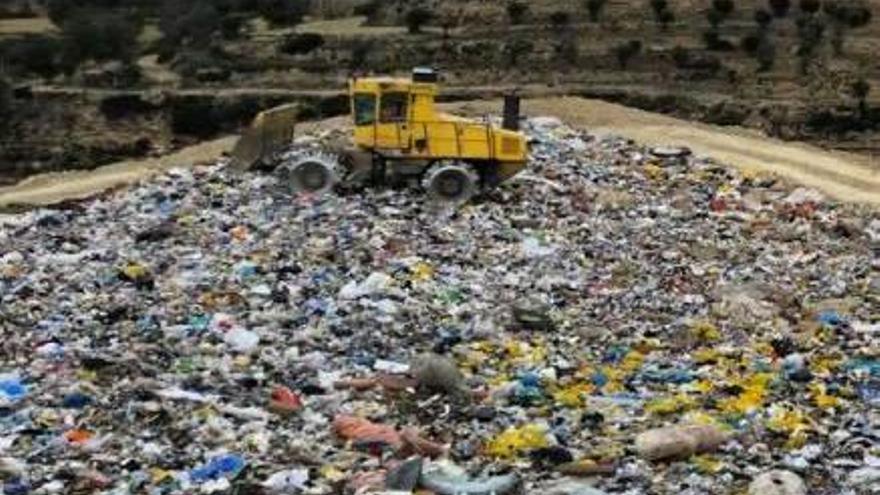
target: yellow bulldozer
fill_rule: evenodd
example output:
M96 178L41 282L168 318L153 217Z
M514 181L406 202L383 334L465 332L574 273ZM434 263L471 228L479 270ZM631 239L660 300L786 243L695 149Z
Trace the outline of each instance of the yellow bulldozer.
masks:
M519 130L519 99L515 96L506 96L503 123L500 127L489 122L474 121L438 111L435 102L438 91L438 76L432 69L415 69L410 79L382 77L354 78L348 82L354 130L350 145L335 149L298 148L294 144L297 107L292 104L260 113L232 151L232 166L240 170L258 166L278 169L294 191L313 194L326 193L338 185L351 185L365 182L380 185L392 180L398 183L417 181L430 196L443 201L464 202L514 176L526 166L528 152L526 137Z

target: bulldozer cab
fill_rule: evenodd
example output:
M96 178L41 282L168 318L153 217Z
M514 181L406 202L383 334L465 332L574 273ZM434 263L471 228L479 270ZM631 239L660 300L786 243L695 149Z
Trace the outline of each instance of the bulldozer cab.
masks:
M386 154L408 153L413 146L414 127L416 122L426 123L437 120L434 108L434 102L437 91L436 76L430 71L415 72L412 79L376 78L354 79L350 82L350 92L355 130L354 135L355 144L362 148L381 150Z

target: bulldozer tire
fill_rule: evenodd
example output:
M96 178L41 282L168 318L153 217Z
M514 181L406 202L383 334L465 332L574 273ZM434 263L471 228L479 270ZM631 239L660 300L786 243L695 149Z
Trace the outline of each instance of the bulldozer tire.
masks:
M422 185L427 194L434 199L447 202L458 203L466 202L479 193L480 185L480 178L478 173L472 165L461 162L440 162L429 167L424 174Z
M295 193L308 194L323 194L329 192L339 182L341 165L338 158L332 155L324 153L307 153L288 160L281 164L278 169L281 180L287 184Z

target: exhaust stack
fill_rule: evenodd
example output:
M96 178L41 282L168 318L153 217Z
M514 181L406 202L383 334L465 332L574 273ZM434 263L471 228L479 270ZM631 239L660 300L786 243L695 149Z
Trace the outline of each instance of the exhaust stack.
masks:
M520 131L520 108L521 100L519 96L514 94L509 95L505 95L504 99L503 128L512 131Z

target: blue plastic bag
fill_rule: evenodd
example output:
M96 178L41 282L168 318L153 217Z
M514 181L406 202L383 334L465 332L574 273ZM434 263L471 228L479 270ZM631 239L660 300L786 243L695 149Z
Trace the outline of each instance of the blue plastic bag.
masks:
M233 454L216 457L211 459L204 465L194 469L190 473L190 479L195 482L201 483L222 478L235 478L245 468L246 464L245 460L240 456Z

